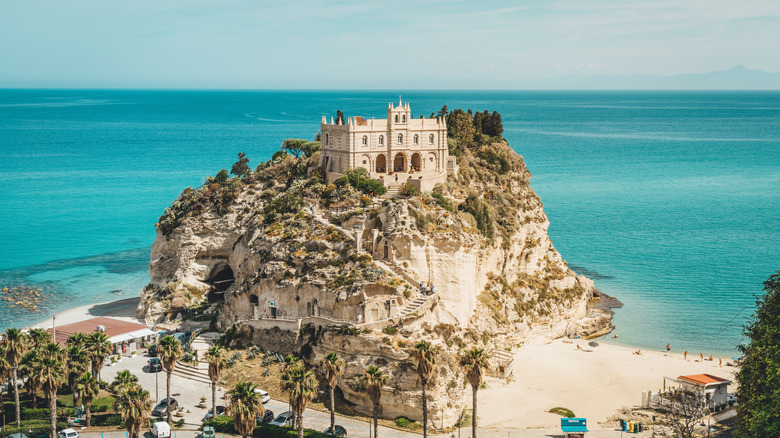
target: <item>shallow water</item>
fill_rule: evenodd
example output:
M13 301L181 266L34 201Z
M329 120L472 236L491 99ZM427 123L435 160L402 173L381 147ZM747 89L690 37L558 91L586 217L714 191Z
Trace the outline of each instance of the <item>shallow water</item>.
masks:
M676 349L716 354L733 352L762 283L780 264L780 92L403 92L415 115L427 115L443 106L501 112L509 144L525 158L551 223L549 233L557 248L576 271L590 274L600 289L626 303L614 316L620 343L659 350L669 343ZM88 303L135 296L148 280L148 251L154 240L156 219L186 185L200 185L206 176L231 166L240 150L247 153L252 165L269 158L286 137L314 138L322 115L334 115L337 108L349 115L384 117L387 102L397 100L397 92L268 91L258 92L158 91L0 90L0 225L0 285L35 285L52 296L35 315L8 305L0 308L0 328L42 318L52 311Z

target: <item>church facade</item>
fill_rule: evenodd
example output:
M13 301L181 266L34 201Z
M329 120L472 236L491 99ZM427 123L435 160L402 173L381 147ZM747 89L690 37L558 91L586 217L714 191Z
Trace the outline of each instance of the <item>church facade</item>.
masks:
M386 119L366 119L362 117L350 117L345 121L322 118L321 127L321 151L320 166L325 170L329 183L349 168L364 167L374 179L383 179L389 186L391 178L387 176L399 173L404 182L411 178L417 179L446 177L446 173L456 171L455 158L448 155L446 120L442 117L413 119L411 113L410 104L399 101L398 107L388 103ZM392 181L398 180L398 175Z

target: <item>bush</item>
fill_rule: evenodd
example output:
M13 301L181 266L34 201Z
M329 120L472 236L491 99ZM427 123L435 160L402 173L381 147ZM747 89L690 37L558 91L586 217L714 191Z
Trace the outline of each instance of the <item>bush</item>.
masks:
M430 195L437 201L437 202L441 207L448 211L453 212L454 208L450 201L447 199L441 194L435 192Z
M575 414L569 409L564 407L553 407L555 408L551 408L548 412L554 414L562 416L560 417L569 418L574 418Z
M409 182L407 182L400 187L399 194L402 196L410 197L411 196L415 196L419 194L419 190L417 188L413 183Z
M278 160L283 159L290 155L286 151L282 150L281 150L274 153L270 161L273 162Z
M91 426L119 426L123 424L120 414L101 414L99 415L92 415L91 422Z
M203 422L203 426L210 426L214 428L216 432L223 433L236 434L237 432L235 428L233 418L225 415L219 415L221 416L213 417Z
M273 426L265 423L256 427L253 432L253 436L265 438L297 438L297 430L286 427ZM332 435L326 434L325 433L309 429L304 429L304 438L332 438Z
M394 326L388 326L383 329L382 332L389 335L394 335L398 333L398 328Z
M386 188L378 181L368 178L366 169L362 168L348 169L344 174L333 182L338 187L342 187L347 184L367 195L372 192L376 195L382 195L386 192Z
M263 212L267 221L273 221L280 215L288 213L296 213L303 207L303 199L299 196L287 192L278 196L271 201L264 207Z

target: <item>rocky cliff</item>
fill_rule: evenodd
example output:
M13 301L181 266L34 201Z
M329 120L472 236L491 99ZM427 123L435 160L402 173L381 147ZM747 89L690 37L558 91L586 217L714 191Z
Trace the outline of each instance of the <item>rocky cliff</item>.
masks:
M407 350L421 339L431 340L440 347L435 383L428 391L430 416L437 427L451 425L458 417L464 382L453 357L461 350L477 344L494 353L494 371L512 372L503 352L516 348L534 334L556 337L575 333L586 336L609 327L609 314L589 305L599 296L590 280L570 270L547 236L548 221L539 199L529 186L530 176L523 161L505 142L498 142L464 150L458 158L459 170L429 193L416 193L412 184L404 184L396 197L369 196L376 188L367 183L365 172L355 171L329 185L324 185L317 154L299 158L281 153L252 172L240 172L231 179L224 170L198 189L186 189L160 219L150 262L151 282L143 292L138 314L153 323L175 319L185 309L201 306L208 297L220 310L221 329L237 323L250 328L254 342L276 351L299 352L310 365L331 350L346 358L347 368L340 385L346 398L368 413L369 407L358 377L368 365L379 365L391 375L382 397L383 417L420 419L420 389ZM419 294L419 282L434 285L434 295Z

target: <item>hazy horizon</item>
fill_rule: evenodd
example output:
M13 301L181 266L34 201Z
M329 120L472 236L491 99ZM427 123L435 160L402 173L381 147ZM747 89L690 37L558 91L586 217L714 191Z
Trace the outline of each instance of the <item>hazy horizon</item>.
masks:
M0 58L4 60L0 73L0 88L143 89L264 89L308 90L487 89L589 89L600 86L578 83L580 78L652 76L661 77L728 71L739 65L762 72L769 88L780 88L780 58L770 54L780 53L780 3L755 0L744 5L726 1L638 2L601 0L585 4L572 0L541 3L500 1L487 6L466 1L402 1L376 4L356 1L301 1L273 4L242 0L216 3L200 0L184 3L143 1L123 3L83 0L67 2L44 0L37 2L0 2ZM755 89L755 75L722 82L714 80L708 89ZM627 89L657 89L662 85L623 83Z

